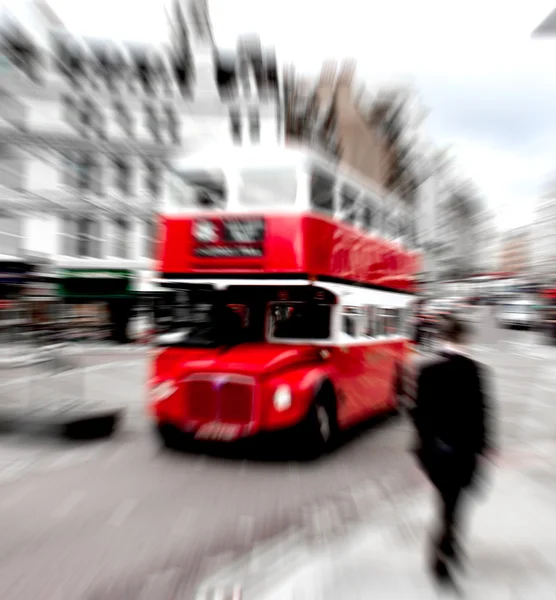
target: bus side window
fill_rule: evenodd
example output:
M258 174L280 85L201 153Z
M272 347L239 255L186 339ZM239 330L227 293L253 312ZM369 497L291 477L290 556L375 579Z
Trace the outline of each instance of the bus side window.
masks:
M400 309L388 309L389 316L387 334L387 335L392 336L400 335L401 331L401 326Z
M365 335L366 329L366 313L362 307L355 307L345 306L342 315L342 332L350 337L359 338Z
M363 205L361 213L361 228L366 231L372 231L375 226L374 219L375 221L375 216L376 208L371 198L365 195L362 200L363 200Z
M365 333L366 337L374 337L377 335L376 330L377 332L376 321L376 310L374 306L370 305L366 307L366 328Z
M360 206L358 200L359 193L357 189L348 184L343 184L340 189L340 193L339 195L340 199L339 214L340 219L353 225L357 224L358 210Z
M376 336L381 337L385 335L386 329L386 322L387 318L386 309L382 308L378 308L376 311L376 318L375 322L376 328Z
M392 240L396 239L397 235L397 220L395 212L391 208L390 210L386 209L383 215L383 229L382 233L388 240Z
M317 211L332 215L334 212L334 191L336 182L335 181L335 177L320 171L315 171L312 175L311 179L310 200L312 208Z
M411 318L409 309L405 308L403 309L399 309L399 329L398 333L406 337L411 337Z
M375 233L379 235L384 235L384 219L385 211L383 203L383 200L372 197L370 197L371 202L369 203L372 208L372 217L371 230Z
M346 310L342 314L342 332L347 335L351 337L355 337L356 331L355 322L351 313Z

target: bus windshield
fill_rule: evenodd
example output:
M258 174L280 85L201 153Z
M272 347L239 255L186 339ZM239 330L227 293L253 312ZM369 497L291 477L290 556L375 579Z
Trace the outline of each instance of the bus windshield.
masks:
M240 174L238 197L239 203L243 206L256 208L261 207L268 207L293 206L296 200L297 188L297 173L295 168L284 167L271 169L245 169Z
M327 340L331 334L331 316L332 306L326 292L307 289L291 290L285 289L246 287L231 287L227 290L175 290L165 293L155 305L156 340L159 346L196 347L207 347L230 346L248 342L263 342L268 338L276 340ZM290 297L283 301L276 298L284 294ZM311 294L321 294L320 298L309 298Z
M330 337L331 306L306 302L274 302L270 308L270 329L272 337L277 339L316 340L326 339Z
M218 292L196 294L180 290L167 294L155 304L156 343L161 346L194 347L213 347L233 345L252 340L255 336L250 317L251 313L250 305L237 303L228 303L225 295Z

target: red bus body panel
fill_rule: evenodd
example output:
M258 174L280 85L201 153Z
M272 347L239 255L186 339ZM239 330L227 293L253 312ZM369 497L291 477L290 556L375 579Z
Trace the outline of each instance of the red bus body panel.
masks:
M237 437L295 426L305 417L320 383L328 379L336 391L338 422L341 428L346 428L362 420L395 407L394 391L397 365L405 360L407 345L401 340L396 342L389 341L345 347L330 347L328 359L321 358L322 349L312 346L297 346L266 344L246 344L223 353L218 349L165 349L160 352L154 362L151 384L171 380L176 383L176 392L165 400L153 402L150 408L155 419L160 422L171 422L193 432L216 419L222 424L239 425ZM246 416L241 417L228 407L223 414L217 412L225 405L221 398L216 398L219 379L225 379L227 374L232 379L243 376L252 380L254 395L249 411L243 406L238 410ZM273 405L273 395L278 386L288 384L292 392L292 405L288 410L276 411ZM196 398L201 398L206 412L190 413ZM187 388L187 378L203 377L194 387Z
M397 244L374 238L349 225L316 215L264 215L266 231L263 246L263 256L259 258L199 258L194 255L196 244L192 234L192 225L195 219L203 218L218 221L213 213L189 218L165 217L162 224L162 240L159 270L167 276L206 276L227 274L231 277L256 273L270 278L274 275L302 275L326 277L364 284L371 284L395 290L415 292L415 275L420 271L420 261L418 253L401 249Z
M220 349L173 348L161 349L153 361L150 386L171 380L176 388L170 397L150 401L151 416L159 423L171 423L194 434L214 422L226 424L233 428L233 438L295 426L306 416L320 385L327 379L335 388L339 427L345 428L371 416L394 408L396 379L399 365L405 361L409 346L407 339L393 338L343 346L334 344L325 347L300 343L296 345L261 343L243 344L224 351ZM404 250L397 244L378 239L349 225L316 215L304 214L228 215L216 216L213 212L184 217L163 216L158 271L167 279L249 278L255 275L260 279L304 277L313 280L322 279L409 293L416 292L416 276L420 269L419 253ZM195 256L196 241L191 233L195 219L217 220L264 217L265 231L261 257L208 258ZM288 410L275 410L273 399L276 388L286 383L291 389L292 402Z

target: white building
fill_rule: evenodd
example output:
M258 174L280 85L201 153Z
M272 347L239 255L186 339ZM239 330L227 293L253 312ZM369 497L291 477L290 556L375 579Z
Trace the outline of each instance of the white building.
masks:
M556 274L556 198L547 196L539 200L535 210L535 215L532 230L532 269L535 275L539 276L541 279L554 277Z
M280 104L275 56L247 40L239 44L228 68L214 44L204 0L176 0L169 4L169 43L161 45L129 44L119 41L85 40L69 33L43 0L12 2L0 15L0 263L13 263L0 269L0 275L31 256L49 259L60 271L60 289L67 302L80 306L98 300L102 314L109 312L121 335L139 286L153 268L157 214L172 162L203 145L275 142L280 136Z
M493 210L485 207L480 213L476 220L475 227L477 236L476 241L475 262L477 271L486 275L498 272L500 268L500 244L501 240L500 233L496 223L496 215Z
M279 99L275 56L248 39L239 44L226 70L226 55L215 51L205 1L183 0L170 3L170 36L164 47L80 39L70 34L42 0L25 0L15 12L3 14L3 37L5 42L0 83L0 208L3 212L0 256L18 258L32 251L51 256L60 268L114 268L140 271L151 267L156 209L168 166L174 159L205 144L261 143L274 142L280 136Z

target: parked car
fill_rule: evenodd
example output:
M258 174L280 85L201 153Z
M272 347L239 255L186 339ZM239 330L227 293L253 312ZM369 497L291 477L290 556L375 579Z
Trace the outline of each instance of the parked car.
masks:
M536 305L533 301L527 300L520 300L507 303L500 307L498 319L500 325L504 327L523 329L530 329L538 327L538 317Z

